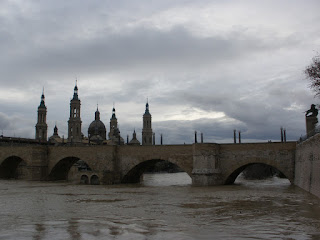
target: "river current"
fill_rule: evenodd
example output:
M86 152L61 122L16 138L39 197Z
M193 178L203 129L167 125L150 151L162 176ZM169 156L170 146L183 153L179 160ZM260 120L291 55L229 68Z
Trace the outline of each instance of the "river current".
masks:
M202 187L191 187L191 178L185 173L173 174L144 174L144 183L128 185L73 185L63 182L34 182L7 180L0 180L0 239L31 239L35 240L50 239L70 239L74 240L105 239L130 239L134 240L145 239L204 239L284 239L289 240L320 239L320 199L292 185L285 179L273 178L261 181L246 181L239 177L234 185L226 186Z

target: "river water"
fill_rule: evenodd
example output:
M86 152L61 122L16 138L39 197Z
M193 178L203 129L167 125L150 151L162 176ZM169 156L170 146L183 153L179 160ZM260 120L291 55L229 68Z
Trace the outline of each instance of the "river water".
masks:
M239 177L234 185L213 187L192 187L190 178L184 172L174 174L145 174L143 183L139 184L106 186L102 185L72 185L67 183L49 182L32 182L9 180L0 180L0 239L32 239L36 240L45 239L72 239L76 240L99 239L130 239L134 240L145 239L247 239L320 239L320 200L312 195L290 184L288 180L275 178L261 181L246 181Z

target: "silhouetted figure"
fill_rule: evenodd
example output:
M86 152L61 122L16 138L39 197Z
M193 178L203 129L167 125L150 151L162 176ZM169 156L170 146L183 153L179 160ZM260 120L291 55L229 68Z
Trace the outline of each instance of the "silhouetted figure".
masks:
M306 112L305 116L308 117L317 117L318 113L318 108L317 110L315 104L312 104L310 109L306 111Z
M316 126L317 122L318 124L317 114L318 116L318 108L317 110L315 104L312 104L310 109L306 111L305 117L306 119L306 129L307 137L310 137L314 135L315 134Z

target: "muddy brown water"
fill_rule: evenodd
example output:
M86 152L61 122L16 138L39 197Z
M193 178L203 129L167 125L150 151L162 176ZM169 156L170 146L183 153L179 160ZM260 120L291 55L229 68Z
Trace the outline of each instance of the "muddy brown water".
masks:
M185 173L173 174L145 174L143 183L139 184L106 186L102 185L73 185L62 182L34 182L7 180L0 180L0 239L32 239L36 240L45 239L84 239L130 239L134 240L145 239L263 239L320 239L320 200L314 196L290 184L288 180L276 178L260 181L247 181L239 177L234 185L213 187L191 187L191 178Z

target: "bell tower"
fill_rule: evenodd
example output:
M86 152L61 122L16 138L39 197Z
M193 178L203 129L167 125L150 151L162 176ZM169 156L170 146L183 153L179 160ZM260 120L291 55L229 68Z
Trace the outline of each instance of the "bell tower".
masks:
M112 113L112 117L110 119L110 130L108 135L110 140L112 137L113 136L114 136L115 129L119 128L118 127L117 125L118 125L116 116L115 111L115 107L113 107Z
M45 106L45 102L44 89L42 93L40 105L38 107L38 112L37 123L35 127L36 132L35 135L35 139L41 141L47 141L47 122L46 124L47 107Z
M81 103L78 97L78 91L77 82L74 88L74 93L73 97L70 102L70 117L68 121L68 142L80 142L82 141L82 137L81 126L82 122L80 116L80 107Z
M142 145L152 145L152 139L153 135L151 121L151 115L149 111L149 107L148 100L146 104L146 108L145 112L143 116L143 121L142 138Z

